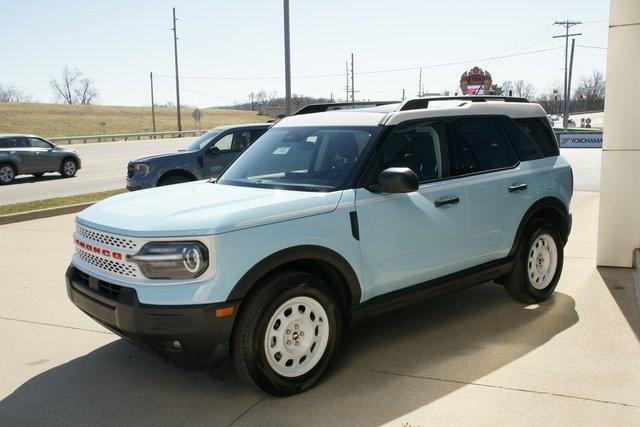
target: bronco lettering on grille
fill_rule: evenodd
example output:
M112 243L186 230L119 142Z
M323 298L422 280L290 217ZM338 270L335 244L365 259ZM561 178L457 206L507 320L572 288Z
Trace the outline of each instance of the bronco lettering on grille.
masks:
M100 247L83 242L78 239L75 239L75 244L82 249L89 252L101 255L106 257L111 258L118 260L123 260L123 254L118 252L114 252Z

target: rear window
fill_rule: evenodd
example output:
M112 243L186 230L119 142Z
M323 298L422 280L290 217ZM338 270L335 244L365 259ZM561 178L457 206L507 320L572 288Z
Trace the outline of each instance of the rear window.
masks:
M27 138L21 137L11 137L5 138L0 140L0 148L26 148L31 146Z
M536 147L543 157L557 156L559 153L558 147L552 131L549 126L546 118L524 118L520 119L514 119L514 121L521 131Z

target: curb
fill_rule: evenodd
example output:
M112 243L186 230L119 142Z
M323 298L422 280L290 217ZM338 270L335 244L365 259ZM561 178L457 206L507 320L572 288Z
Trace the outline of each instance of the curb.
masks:
M4 225L13 223L26 221L45 218L62 215L76 213L81 211L97 202L86 202L88 203L83 203L50 208L6 215L0 215L0 225Z

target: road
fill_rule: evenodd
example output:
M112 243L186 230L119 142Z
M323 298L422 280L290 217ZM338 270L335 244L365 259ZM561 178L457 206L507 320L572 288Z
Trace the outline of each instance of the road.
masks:
M149 140L107 143L75 144L70 146L79 152L82 162L82 168L74 178L64 179L57 174L48 174L38 179L26 175L17 177L13 184L0 187L0 205L4 205L42 199L75 195L124 188L126 184L126 166L129 160L147 155L177 150L187 145L193 138L177 138L175 139Z
M347 331L337 364L315 388L293 398L273 398L241 382L233 372L224 382L210 378L206 372L189 372L174 368L113 335L71 304L65 292L64 273L72 252L73 214L0 226L0 246L0 302L0 337L3 343L0 367L0 426L44 425L268 425L522 425L637 425L640 418L640 315L634 294L633 270L595 267L598 194L583 192L574 196L574 229L565 248L564 270L554 297L544 303L527 305L512 301L501 286L487 284L387 314Z
M0 187L0 205L4 205L42 199L82 194L124 188L126 175L126 165L129 160L147 155L177 150L187 145L194 138L180 138L163 140L84 144L72 145L79 151L84 166L73 179L63 179L57 174L49 174L39 179L28 176L19 176L12 185ZM576 179L576 191L600 191L600 167L601 149L561 149L562 153L572 165Z

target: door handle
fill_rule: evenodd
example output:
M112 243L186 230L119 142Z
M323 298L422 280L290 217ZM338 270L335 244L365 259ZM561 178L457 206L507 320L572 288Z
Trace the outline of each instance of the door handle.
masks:
M446 205L455 204L459 203L460 199L456 196L448 196L450 197L445 197L435 201L434 203L435 207L441 207Z
M528 186L526 183L522 183L520 184L515 184L508 187L508 191L511 193L515 192L527 190Z

